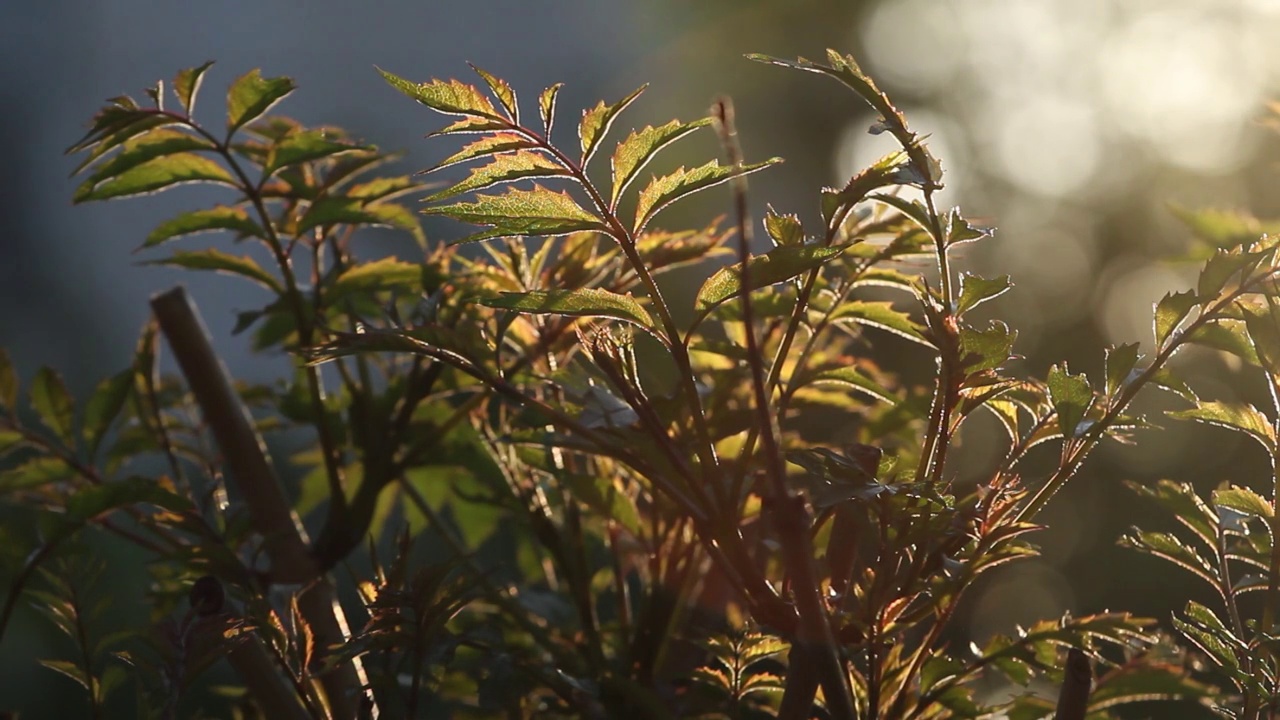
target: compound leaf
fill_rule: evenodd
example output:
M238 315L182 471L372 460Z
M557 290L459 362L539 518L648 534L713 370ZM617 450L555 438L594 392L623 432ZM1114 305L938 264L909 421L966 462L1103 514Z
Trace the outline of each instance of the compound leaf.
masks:
M413 83L377 67L378 71L391 86L412 99L442 114L469 117L499 121L498 127L504 126L507 121L496 109L490 100L482 94L478 88L455 80L443 81L436 79L422 83Z
M1197 304L1197 296L1195 291L1188 290L1180 293L1169 293L1155 306L1154 321L1155 338L1157 347L1163 347L1166 340L1174 330Z

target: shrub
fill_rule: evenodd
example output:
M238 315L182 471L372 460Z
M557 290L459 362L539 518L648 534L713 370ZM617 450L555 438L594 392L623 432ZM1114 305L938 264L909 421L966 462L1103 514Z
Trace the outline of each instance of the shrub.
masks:
M751 59L830 77L870 106L900 149L820 196L816 222L768 208L756 243L745 178L780 161L746 162L736 140L731 103L720 99L707 119L642 128L606 145L609 129L641 92L584 111L572 147L552 141L558 84L540 92L535 121L523 121L514 89L478 68L479 86L453 80L416 83L382 72L394 89L452 120L435 134L470 139L429 173L472 169L445 187L378 173L390 156L333 128L310 128L269 112L295 86L251 71L230 86L225 130L196 122L192 111L207 65L180 72L170 87L149 89L150 105L114 98L71 151L85 156L76 201L115 199L199 181L227 189L229 203L184 213L159 225L142 243L147 251L196 232L224 231L266 254L184 249L152 262L239 276L270 291L271 302L238 318L257 350L285 349L294 360L288 380L268 387L231 383L182 291L158 295L130 367L108 378L78 411L55 371L40 369L25 392L34 415L20 417L18 384L7 361L0 362L0 445L10 462L0 479L8 506L39 510L22 542L0 621L1 633L24 592L78 644L76 659L43 661L84 686L96 716L122 687L134 687L139 717L196 711L188 690L223 656L241 677L240 710L275 717L434 716L900 718L1049 717L1056 709L1064 717L1112 717L1114 706L1156 699L1220 705L1225 717L1263 717L1277 696L1272 626L1276 610L1275 496L1224 486L1207 502L1171 482L1137 490L1171 509L1194 539L1134 530L1124 543L1173 561L1217 589L1227 616L1195 602L1172 625L1208 665L1194 665L1154 621L1120 612L1045 619L1010 636L959 649L952 624L966 591L983 574L1037 552L1029 540L1042 510L1104 439L1132 440L1149 422L1130 413L1135 395L1153 385L1190 404L1173 415L1239 429L1277 455L1276 420L1251 406L1199 400L1169 364L1190 343L1231 351L1261 367L1280 398L1275 239L1246 232L1207 232L1214 246L1195 289L1168 295L1155 306L1155 346L1144 361L1135 343L1109 348L1098 381L1056 365L1042 382L1009 370L1017 332L972 312L1011 288L1010 277L957 273L952 252L990 234L936 201L943 166L853 59L831 51L823 62ZM106 532L128 540L149 555L151 627L104 635L84 555L67 549ZM977 413L989 412L1008 435L1007 450L976 485L957 483L951 453ZM674 203L718 184L732 189L731 217L684 230L662 229L656 218ZM726 159L641 177L657 154L692 132L717 132ZM415 238L421 257L368 259L358 252L368 227L390 227ZM480 228L452 244L429 243L405 199L425 193L426 213ZM287 493L263 450L262 434L311 439L290 457L303 476ZM184 378L159 374L160 335L168 340ZM1259 621L1244 622L1240 594L1264 594ZM664 276L701 279L690 304ZM1039 445L1058 451L1050 468L1026 460ZM1198 227L1220 230L1231 220L1204 214ZM311 543L296 517L320 526Z

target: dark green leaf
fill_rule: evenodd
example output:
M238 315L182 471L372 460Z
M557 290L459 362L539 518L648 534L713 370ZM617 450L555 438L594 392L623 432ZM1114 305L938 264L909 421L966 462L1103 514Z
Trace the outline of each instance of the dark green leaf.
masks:
M569 473L564 473L560 478L574 498L583 503L601 516L614 521L633 534L639 536L643 534L639 516L633 500L620 490L611 477Z
M491 163L471 170L468 178L426 198L424 202L435 202L464 193L486 189L495 185L526 179L561 177L571 177L570 172L556 162L539 151L525 150L517 150L496 155Z
M540 113L543 124L546 139L550 141L553 124L556 101L559 90L563 87L563 83L557 83L543 90L539 97L539 105Z
M12 412L17 411L18 385L17 376L6 348L0 348L0 406Z
M1154 315L1154 323L1156 346L1162 349L1166 340L1187 315L1198 303L1196 293L1190 290L1179 293L1169 293L1157 304Z
M1187 337L1187 341L1233 354L1251 364L1259 364L1259 359L1248 335L1245 323L1237 320L1223 319L1202 324Z
M1188 483L1178 483L1168 480L1160 480L1153 489L1134 482L1126 482L1126 486L1138 494L1156 501L1175 518L1194 533L1208 551L1216 555L1219 529L1218 515L1197 495L1194 488Z
M232 230L239 236L265 237L265 232L248 214L243 208L218 205L212 208L186 212L159 225L148 235L142 247L153 247L174 238L190 234L219 230Z
M300 235L316 227L327 227L340 224L386 227L407 231L417 236L421 234L421 228L413 214L401 206L393 203L371 203L356 199L337 196L326 196L316 200L298 222L298 226L295 232Z
M1256 408L1250 404L1209 401L1201 401L1196 408L1182 411L1172 411L1168 413L1171 417L1193 420L1238 430L1252 437L1272 454L1276 449L1276 437L1274 428L1268 418Z
M1128 382L1131 374L1139 359L1138 343L1130 343L1111 347L1106 350L1105 361L1106 385L1106 392L1109 397L1114 397Z
M1227 488L1214 491L1213 496L1213 502L1216 507L1227 508L1252 517L1269 518L1274 517L1274 509L1270 502L1253 490L1246 487L1232 485Z
M921 328L907 313L894 309L889 301L851 301L842 304L833 310L828 319L832 322L850 322L882 329L921 344L929 344L922 334Z
M969 310L1008 291L1013 286L1008 275L1001 276L990 280L969 274L962 274L961 293L956 305L955 314L962 315Z
M140 164L94 185L87 182L79 187L74 196L75 203L146 194L181 184L207 182L235 186L235 181L223 167L213 160L194 153L178 153L161 156Z
M1090 694L1088 708L1090 716L1116 706L1139 702L1189 700L1205 704L1222 696L1221 690L1197 681L1190 676L1190 671L1180 664L1164 663L1152 659L1141 663L1128 663L1107 673Z
M151 478L135 476L119 481L90 486L79 490L67 499L66 522L70 524L83 524L101 515L126 506L148 504L178 513L194 512L191 501Z
M1017 335L1016 331L1012 331L1001 321L990 321L986 330L980 330L974 327L962 326L959 334L960 358L964 371L969 374L978 373L999 368L1009 360Z
M1071 375L1065 364L1061 366L1055 365L1050 369L1047 382L1052 403L1058 417L1060 430L1065 438L1076 438L1083 429L1079 426L1093 402L1094 397L1087 379L1083 374Z
M85 405L83 428L83 435L91 458L96 454L105 432L121 411L132 387L133 369L129 368L101 382Z
M260 117L295 89L292 79L285 77L263 78L259 69L254 69L235 80L229 89L227 98L228 134L232 133L244 125Z
M1151 377L1151 384L1173 393L1187 401L1193 403L1198 402L1198 397L1187 384L1166 367L1159 370Z
M467 237L459 242L479 241L496 237L525 235L542 236L562 235L580 231L606 231L607 227L597 216L584 209L568 194L536 186L533 190L509 189L502 195L477 195L473 201L428 208L423 213L445 216L464 222L493 228Z
M468 63L471 67L486 83L504 108L508 119L514 124L519 124L518 104L516 94L507 81L496 77L473 64Z
M1235 636L1209 608L1193 601L1189 602L1185 612L1190 623L1175 616L1173 620L1174 626L1207 655L1219 666L1235 675L1240 672L1240 661L1237 653L1247 653L1246 644Z
M595 107L585 111L579 125L579 135L582 154L580 165L585 168L604 136L619 113L631 104L648 87L646 85L639 88L626 97L612 105L606 106L602 100Z
M1215 247L1227 249L1253 243L1263 234L1264 230L1261 223L1253 216L1239 212L1215 209L1203 209L1191 210L1177 206L1169 206L1172 213L1188 227L1196 237Z
M1205 558L1193 547L1185 543L1177 537L1169 533L1141 531L1134 529L1130 534L1121 538L1120 545L1159 557L1180 567L1197 576L1216 590L1220 588L1220 581L1216 564Z
M489 99L482 94L475 86L465 84L455 80L443 81L435 79L421 84L416 84L378 68L378 71L391 86L418 102L443 114L462 116L470 116L484 119L500 121L499 127L506 127L506 119L500 115Z
M62 441L68 444L72 443L74 424L74 407L72 399L62 378L57 372L47 367L42 367L34 377L30 390L30 401L41 420L49 429L53 430Z
M1252 253L1239 250L1218 250L1206 263L1200 273L1197 283L1197 290L1200 301L1209 301L1222 292L1231 278L1252 265L1261 257L1261 253Z
M623 141L616 146L612 159L612 188L610 206L616 206L618 199L637 175L660 150L679 139L710 123L709 118L686 124L673 120L659 127L646 126L643 130L633 132Z
M234 256L212 248L198 251L180 251L168 258L148 262L143 264L172 266L198 270L210 270L243 276L259 283L278 294L284 292L277 279L258 265L256 261L247 256Z
M778 247L762 255L754 256L747 261L749 285L753 290L783 282L820 266L837 256L844 250L840 247L804 246ZM698 311L705 312L722 302L739 295L742 289L741 265L737 264L723 267L705 281L698 293L695 304Z
M1263 307L1238 302L1237 306L1242 312L1250 341L1263 368L1272 375L1280 375L1280 323L1277 322L1276 313L1277 307L1273 304Z
M210 68L214 61L209 61L199 66L182 70L178 73L173 82L174 91L185 112L189 116L193 113L196 100L205 72Z
M34 457L17 466L0 471L0 492L36 488L55 482L60 482L76 477L76 471L60 458L45 455Z
M287 135L277 144L272 147L264 172L270 174L282 168L344 153L360 150L374 150L371 146L355 144L345 140L331 138L325 130L298 130Z
M580 317L606 317L633 323L652 332L654 327L652 317L633 297L595 288L586 288L575 290L543 290L520 293L503 293L495 298L487 298L479 301L485 306L537 314L556 314Z
M779 215L771 206L767 208L764 224L767 233L777 246L783 246L802 245L804 241L804 232L801 224L797 216L793 214Z
M774 158L764 162L741 166L722 166L715 160L689 171L682 167L669 175L654 178L644 190L640 192L636 209L633 230L637 233L659 212L672 203L693 193L721 184L735 177L750 174L780 162L781 158Z
M834 230L832 226L836 220L843 217L853 206L867 198L872 191L899 183L898 171L906 165L907 157L901 152L893 152L851 177L844 187L838 190L831 188L823 189L821 196L821 207L823 219L829 231ZM923 227L927 230L929 226L927 222ZM926 217L928 211L922 211Z

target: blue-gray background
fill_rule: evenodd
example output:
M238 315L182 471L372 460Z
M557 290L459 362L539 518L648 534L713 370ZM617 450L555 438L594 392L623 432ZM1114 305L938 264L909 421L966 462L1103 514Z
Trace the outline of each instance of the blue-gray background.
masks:
M494 0L479 2L285 0L180 2L132 0L6 0L0 6L0 342L26 378L42 363L60 368L77 396L127 361L151 294L182 281L192 290L233 372L256 381L282 375L288 361L249 354L246 339L229 337L235 310L252 309L262 298L235 280L141 266L132 251L155 223L215 195L191 188L157 198L73 207L73 159L62 155L106 97L139 91L176 70L214 59L197 114L215 126L229 80L253 68L295 78L300 88L279 110L306 123L339 125L371 143L408 152L405 171L424 167L447 150L421 140L438 120L387 88L372 71L374 63L409 78L467 76L466 60L509 80L527 100L548 83L567 82L560 99L562 130L584 105L620 97L646 81L654 84L625 125L699 116L717 92L736 97L748 156L783 155L789 162L753 182L754 197L812 218L816 191L888 149L866 136L863 109L822 80L745 62L742 52L815 56L829 46L857 53L933 140L949 174L948 200L1001 226L996 240L964 262L989 274L1012 273L1020 286L995 309L1023 331L1018 346L1033 373L1064 357L1077 369L1097 369L1101 342L1150 341L1150 302L1189 283L1188 269L1156 263L1187 239L1165 210L1165 203L1207 204L1274 214L1280 204L1269 186L1278 143L1253 123L1280 83L1275 31L1280 27L1280 4L1273 1L917 0L866 2L683 0ZM975 593L969 629L979 637L1046 614L1118 607L1165 615L1183 601L1162 591L1163 568L1113 547L1116 536L1133 517L1117 479L1175 476L1209 487L1226 477L1264 490L1256 457L1224 466L1237 447L1231 436L1179 431L1177 444L1105 453L1049 513L1057 534L1045 538L1046 556ZM25 717L53 717L48 697L72 689L69 682L31 663L30 652L45 652L53 632L32 613L19 615L0 652L0 707L21 708ZM724 198L708 198L707 213L722 213ZM1222 383L1211 388L1217 397L1231 397L1235 390ZM392 249L374 238L370 253Z

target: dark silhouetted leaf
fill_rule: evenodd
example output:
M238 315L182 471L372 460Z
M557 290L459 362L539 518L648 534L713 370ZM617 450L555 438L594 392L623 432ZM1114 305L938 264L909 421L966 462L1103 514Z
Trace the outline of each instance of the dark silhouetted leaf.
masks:
M569 491L573 493L574 498L582 502L601 516L614 521L633 534L638 536L643 533L638 512L632 499L621 491L610 477L602 477L571 473L564 473L561 477Z
M284 291L276 278L259 266L257 262L248 256L234 256L212 248L198 251L180 251L168 258L146 262L147 265L164 265L196 270L209 270L237 275L251 279L279 294Z
M636 324L645 330L653 331L653 320L647 311L633 297L595 288L585 288L576 290L544 290L521 293L503 293L495 298L487 298L480 301L484 306L538 314L556 314L580 317L607 317Z
M747 265L750 288L756 289L783 282L820 266L838 255L844 250L840 247L798 246L794 247L778 247L762 255L758 255L749 259ZM737 264L722 268L705 281L698 293L695 304L698 311L705 312L722 302L739 295L742 289L741 265Z
M1093 402L1094 397L1087 379L1083 374L1071 375L1065 364L1061 366L1055 365L1050 369L1047 382L1052 403L1058 417L1059 427L1064 437L1071 438L1077 437L1081 431L1080 424Z
M73 401L61 376L49 367L41 367L33 379L30 390L31 405L43 423L50 429L54 431L63 442L69 444L73 442L74 409Z
M647 126L642 130L633 132L615 148L612 159L612 177L613 181L610 202L611 207L616 206L618 200L635 177L650 161L664 147L710 123L709 118L686 124L673 120L659 127Z
M229 90L227 98L228 132L232 132L263 115L296 88L292 79L285 77L263 78L259 69L254 69L234 81Z
M589 162L604 136L619 113L631 104L648 87L646 85L639 88L626 97L612 105L606 106L602 100L595 107L584 111L579 126L579 136L582 153L580 164L585 167Z
M764 162L737 167L720 165L716 160L688 171L682 167L669 175L654 178L644 190L640 192L635 214L633 229L637 233L659 212L672 203L691 194L726 182L734 177L753 173L779 162L781 158L774 158Z
M265 237L265 232L248 214L243 208L218 205L212 208L186 212L159 225L148 235L142 247L152 247L177 237L203 232L221 230L231 230L241 236Z
M608 229L597 216L583 209L569 194L535 186L533 190L509 189L502 195L477 195L473 201L427 208L424 213L444 216L472 224L488 226L493 229L463 238L460 242L478 241L497 237L526 235L541 236L562 235L582 231L604 231Z
M6 348L0 348L0 406L12 412L17 411L18 385L17 376Z
M133 369L129 368L101 382L90 397L85 406L83 424L83 436L91 458L96 454L106 430L121 412L133 386Z

